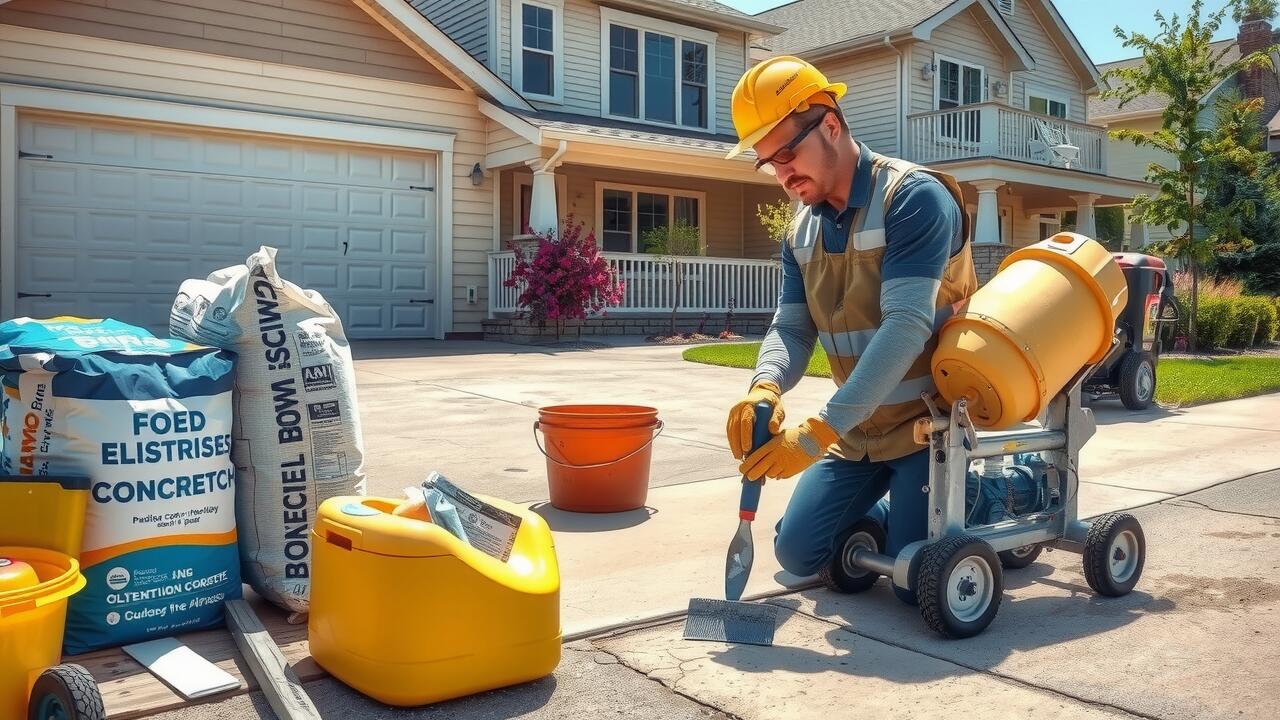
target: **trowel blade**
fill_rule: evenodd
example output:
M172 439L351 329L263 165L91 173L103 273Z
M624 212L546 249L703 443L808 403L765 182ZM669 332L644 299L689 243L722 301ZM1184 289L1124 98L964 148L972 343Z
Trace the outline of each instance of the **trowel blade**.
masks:
M730 544L726 561L725 590L725 598L730 601L736 601L740 600L745 590L751 570L754 557L753 543L750 522L746 520L740 520L739 527Z

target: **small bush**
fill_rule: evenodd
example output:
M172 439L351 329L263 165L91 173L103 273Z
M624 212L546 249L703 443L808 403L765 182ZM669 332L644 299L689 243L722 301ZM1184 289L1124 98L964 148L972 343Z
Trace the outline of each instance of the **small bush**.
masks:
M1241 348L1270 342L1276 338L1280 316L1275 302L1270 298L1251 296L1246 296L1236 300L1240 305L1241 311L1235 339ZM1254 331L1251 335L1247 332L1252 322Z
M1218 297L1200 298L1196 320L1197 338L1200 345L1204 348L1225 347L1230 341L1235 331L1240 308L1238 303L1234 299Z
M1238 348L1246 348L1252 346L1259 329L1259 325L1262 318L1257 303L1252 302L1253 298L1243 297L1230 300L1235 306L1234 322L1227 339L1227 346Z

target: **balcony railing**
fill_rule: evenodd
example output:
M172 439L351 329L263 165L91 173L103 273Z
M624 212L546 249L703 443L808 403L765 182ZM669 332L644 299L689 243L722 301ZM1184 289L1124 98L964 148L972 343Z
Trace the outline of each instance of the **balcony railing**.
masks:
M1107 137L1105 128L1022 111L998 103L981 103L950 109L912 115L907 117L908 139L908 159L923 164L988 157L1014 160L1105 174ZM1078 156L1067 163L1062 154L1054 151L1053 146L1058 144L1059 136L1064 137L1068 144L1078 149Z
M677 266L682 276L679 301L679 312L726 312L732 300L735 313L770 313L775 310L781 281L781 267L777 261L734 258L700 257L681 257ZM605 252L601 256L613 267L625 289L621 306L607 308L607 313L634 313L671 311L676 297L675 275L671 264L655 255ZM520 289L504 287L503 283L511 274L515 265L514 254L509 252L489 252L489 314L516 312Z

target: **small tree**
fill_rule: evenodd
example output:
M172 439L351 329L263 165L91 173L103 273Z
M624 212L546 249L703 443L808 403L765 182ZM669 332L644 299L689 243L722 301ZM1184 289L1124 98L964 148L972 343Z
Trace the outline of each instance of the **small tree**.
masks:
M787 200L779 200L773 203L757 205L757 216L762 226L771 240L780 243L784 241L794 219L795 213L793 205Z
M1147 224L1167 226L1172 234L1180 226L1186 230L1156 248L1158 252L1188 261L1192 279L1189 343L1192 351L1196 348L1195 318L1198 307L1199 267L1213 256L1212 240L1200 225L1206 218L1197 203L1197 195L1204 190L1204 172L1214 132L1198 122L1212 89L1244 70L1271 66L1270 53L1280 48L1269 48L1227 63L1228 47L1215 51L1211 45L1228 9L1241 10L1240 0L1202 19L1203 1L1195 0L1184 24L1177 14L1168 19L1159 11L1154 14L1161 31L1153 37L1116 27L1114 31L1125 46L1141 50L1142 64L1110 70L1103 76L1110 86L1101 96L1118 99L1121 110L1133 99L1156 92L1167 100L1160 129L1150 132L1126 129L1111 132L1112 137L1166 152L1177 159L1177 166L1170 168L1155 162L1148 167L1147 180L1160 188L1156 196L1138 195L1131 206ZM1268 9L1255 7L1244 10L1252 12Z
M660 256L660 261L669 268L672 276L672 300L671 333L674 337L677 333L677 314L680 307L685 275L682 258L702 255L701 233L699 228L679 219L674 225L655 227L645 232L641 238L644 252Z
M1095 208L1094 213L1096 240L1112 251L1119 251L1123 243L1125 228L1124 210L1122 206L1106 206ZM1077 211L1065 211L1062 217L1060 230L1065 231L1076 232Z
M1248 20L1269 19L1275 16L1277 11L1277 2L1273 0L1242 0L1234 4L1232 16L1237 23Z
M543 328L549 319L556 322L557 340L561 337L564 319L585 319L588 315L619 304L623 298L624 284L617 279L615 270L600 256L594 233L582 234L583 225L569 216L559 239L553 233L537 234L537 247L531 253L514 244L515 265L511 275L503 283L505 287L521 288L517 303L526 318Z

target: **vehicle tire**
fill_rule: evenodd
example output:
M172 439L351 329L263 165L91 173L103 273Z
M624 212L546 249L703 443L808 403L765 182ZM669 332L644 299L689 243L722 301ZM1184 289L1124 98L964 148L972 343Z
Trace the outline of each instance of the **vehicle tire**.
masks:
M836 545L837 551L832 558L819 572L819 577L827 588L840 593L849 594L862 592L873 587L880 576L877 572L852 565L852 553L859 548L865 548L877 553L883 553L885 546L885 532L878 523L869 518L864 517L843 533L837 540Z
M1021 569L1033 564L1042 552L1042 547L1037 544L1032 544L1009 550L999 552L998 556L1003 567L1007 569Z
M1146 353L1131 350L1124 358L1121 365L1119 377L1119 395L1125 407L1132 411L1141 411L1150 407L1154 397L1156 382L1155 366L1151 356Z
M28 720L105 720L106 716L102 698L94 679L84 667L76 664L63 664L48 669L39 676L34 685L28 706Z
M998 556L987 542L978 537L963 535L945 538L924 548L917 583L917 596L922 616L929 627L947 638L967 638L981 633L994 619L1002 599L1003 587L1002 571Z
M1129 513L1110 513L1094 520L1085 539L1083 555L1084 572L1088 585L1097 593L1105 596L1118 597L1129 593L1137 583L1141 575L1145 560L1145 538L1138 520Z

